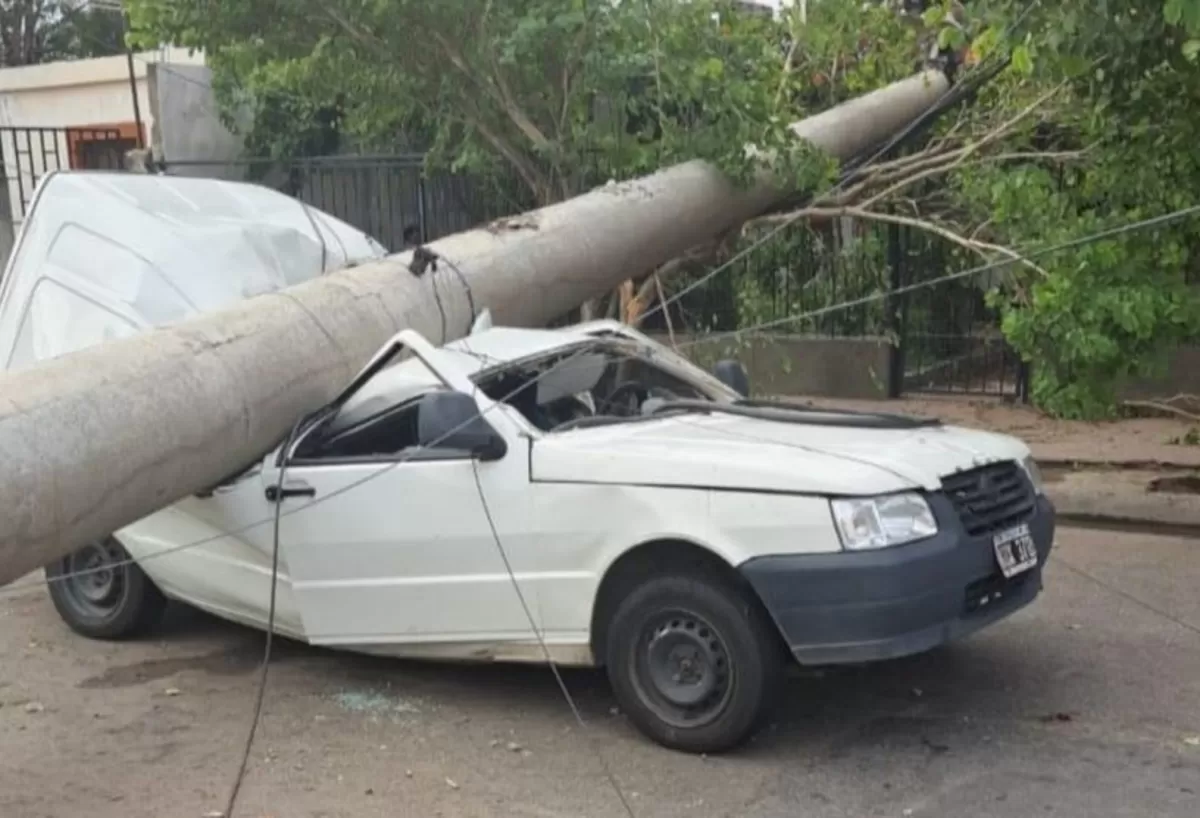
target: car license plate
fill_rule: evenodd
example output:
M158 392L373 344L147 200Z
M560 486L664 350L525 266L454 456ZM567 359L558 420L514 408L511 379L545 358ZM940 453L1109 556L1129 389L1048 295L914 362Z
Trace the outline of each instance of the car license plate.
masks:
M1022 524L995 534L993 540L994 549L998 563L1005 578L1010 578L1035 567L1038 562L1038 553L1027 524Z

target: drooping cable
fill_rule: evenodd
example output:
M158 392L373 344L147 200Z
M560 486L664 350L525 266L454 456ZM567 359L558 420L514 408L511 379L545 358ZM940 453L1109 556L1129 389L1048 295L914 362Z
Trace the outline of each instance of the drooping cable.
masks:
M904 287L896 291L877 293L849 301L761 323L745 329L709 336L702 340L719 339L752 333L885 299L897 293L904 293L979 274L1018 263L1019 259L1004 258L982 265ZM44 580L13 584L0 590L0 597L44 584L92 574L122 566L154 559L242 534L258 526L272 522L272 518L265 518L234 529L150 554L136 560L132 558L103 566L61 574ZM1120 226L1044 248L1021 253L1024 258L1029 260L1075 248L1130 232L1164 225L1200 214L1200 204L1152 218ZM394 462L382 466L376 471L329 494L286 512L281 516L287 516L313 507L353 489L399 466L409 458L401 457ZM552 365L530 382L536 383L593 350L594 344L583 344L576 352ZM523 389L528 388L527 384L503 396L483 413L492 411ZM453 434L466 426L469 421L448 432L446 436ZM698 343L699 339L679 344L683 348Z
M294 442L303 420L294 425L283 446L278 475L275 484L275 502L268 614L263 657L261 663L250 726L236 774L232 784L223 818L233 818L238 798L248 767L249 759L261 718L272 652L276 615L277 592L279 569L281 511L283 505L284 489L289 457L289 450Z

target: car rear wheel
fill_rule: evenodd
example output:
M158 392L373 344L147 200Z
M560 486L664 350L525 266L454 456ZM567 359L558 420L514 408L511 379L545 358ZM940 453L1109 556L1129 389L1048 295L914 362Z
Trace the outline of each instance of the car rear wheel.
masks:
M45 571L51 598L58 613L71 629L89 638L112 640L129 638L145 632L159 621L166 602L165 598L137 564L131 561L129 555L116 539L110 536L86 546L47 567Z
M784 659L773 626L754 599L716 578L668 576L651 579L633 589L619 605L608 630L606 663L610 680L620 705L638 729L663 746L692 753L714 753L732 749L749 739L772 709L784 675Z

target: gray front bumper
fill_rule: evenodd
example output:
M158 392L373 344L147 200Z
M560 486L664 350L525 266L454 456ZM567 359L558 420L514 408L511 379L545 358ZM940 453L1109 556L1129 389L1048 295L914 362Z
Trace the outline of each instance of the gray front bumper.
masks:
M919 653L994 623L1031 602L1042 589L1042 570L1052 546L1056 514L1050 501L1039 496L1028 522L1039 553L1039 566L1006 581L997 567L991 536L968 537L949 501L938 493L927 497L941 529L933 538L903 546L868 552L761 557L748 561L740 569L764 603L798 661L808 665L854 663L881 660Z

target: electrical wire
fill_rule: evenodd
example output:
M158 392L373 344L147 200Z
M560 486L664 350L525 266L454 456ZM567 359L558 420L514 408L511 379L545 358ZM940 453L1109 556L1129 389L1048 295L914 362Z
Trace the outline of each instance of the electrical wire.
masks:
M273 517L238 530L244 531L273 519L272 574L266 643L262 668L251 726L236 779L230 794L230 807L225 814L230 818L248 765L248 760L261 716L273 640L278 572L280 521L282 517L282 492L286 474L285 457L276 483L277 503ZM551 655L529 607L501 539L483 490L477 463L473 463L473 475L493 537L526 616L560 688L579 724L586 730L586 723ZM1113 228L1026 254L1026 258L1062 251L1127 233L1178 221L1200 212L1200 205ZM326 500L350 490L389 471L409 459L409 455L331 493L293 510L289 514L308 509ZM940 279L909 286L901 291L909 291L1019 262L1019 259L1006 259L946 276ZM595 344L587 344L532 379L532 383L536 383L603 342L599 338ZM601 754L596 752L607 777L628 815L634 816L631 806ZM146 556L142 561L234 535L235 531L226 533ZM814 311L811 315L846 308L888 296L881 294ZM130 559L95 569L69 573L52 578L57 581L99 570L110 570L121 565L139 561ZM531 385L527 383L514 390L483 412L492 410ZM1134 601L1189 629L1196 629L1132 597ZM286 450L301 427L296 424L284 444ZM439 441L448 437L472 421L466 421L445 434ZM34 583L4 589L7 595ZM799 320L810 315L788 316L785 321ZM730 432L719 427L705 426L720 432ZM1084 573L1064 562L1068 568ZM1094 581L1104 585L1089 575L1083 574ZM1125 594L1114 588L1113 593ZM742 332L755 331L751 328Z
M327 266L328 247L323 233L319 228L308 204L298 198L297 201L301 206L320 244L321 254L320 274L325 274ZM348 259L348 254L343 256Z
M437 271L435 267L430 273L431 285L436 305L440 316L441 336L440 344L444 346L447 342L447 318L445 309L441 297L437 281Z
M538 626L523 592L501 538L485 493L479 473L479 465L477 460L472 460L473 476L482 506L495 544L516 595L549 667L563 696L566 700L575 719L586 736L589 728L567 685L559 667L553 659L542 632ZM636 818L636 814L601 752L593 743L593 748L609 783L629 818Z
M747 334L865 304L897 294L909 292L1003 267L1021 261L1006 258L885 293L876 294L830 306L769 321L741 330L715 335L680 344L684 347L703 342ZM235 529L149 554L136 560L132 558L102 567L66 573L40 581L16 583L0 589L0 596L12 594L22 590L139 562L143 562L239 535L272 521L271 516ZM1131 232L1172 223L1200 213L1200 204L1169 213L1119 226L1037 250L1021 254L1027 260L1082 246ZM483 415L498 408L518 393L590 352L597 346L605 343L605 339L598 339L593 343L583 344L578 350L545 370L526 384L510 392L482 411ZM356 481L282 514L286 516L304 511L351 490L403 464L413 455L403 456ZM464 428L470 421L466 421L448 432L431 446Z
M544 635L533 615L501 537L483 487L477 460L472 460L472 471L477 492L495 545L525 616L557 685L597 759L606 779L613 790L629 818L636 818L636 814L600 748L595 744L583 715L546 643ZM474 313L474 303L471 288L464 275L449 261L458 274L470 299L472 315ZM590 350L595 345L588 345L567 358L563 363L574 360L584 353L585 349ZM538 383L557 367L538 375L531 383ZM480 390L479 382L475 382L471 398L476 399ZM523 386L513 391L512 396L529 386ZM624 354L623 349L617 352Z
M1193 205L1153 217L1122 225L1020 254L1015 258L1005 258L943 276L805 312L766 321L744 329L713 334L680 343L681 348L731 337L737 337L867 304L1017 264L1141 230L1168 225L1200 214L1200 205Z
M444 262L457 276L465 292L468 303L470 317L467 329L468 336L475 320L478 316L474 296L473 290L467 278L461 269L452 261L443 255L438 254L437 258L439 262ZM437 273L436 266L434 272Z
M284 456L281 461L276 484L275 506L268 614L264 650L251 721L238 769L231 787L224 814L225 818L234 818L234 810L248 766L250 755L261 718L272 652L276 617L277 590L279 573L280 533L281 511L284 497L283 493L288 465L287 453L295 439L301 424L297 421L283 445Z

